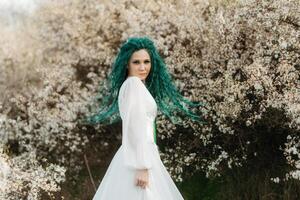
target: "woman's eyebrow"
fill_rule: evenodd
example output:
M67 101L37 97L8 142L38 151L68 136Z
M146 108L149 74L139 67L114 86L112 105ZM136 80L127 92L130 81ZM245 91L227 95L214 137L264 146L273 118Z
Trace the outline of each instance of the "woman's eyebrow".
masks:
M132 60L132 62L139 61L143 61L142 59L136 59ZM149 59L145 59L144 61L149 61L151 60Z

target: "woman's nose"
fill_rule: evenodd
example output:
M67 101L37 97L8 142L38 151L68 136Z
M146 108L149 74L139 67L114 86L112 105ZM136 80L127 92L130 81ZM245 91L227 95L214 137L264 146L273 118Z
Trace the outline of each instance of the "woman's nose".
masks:
M141 70L144 70L145 69L145 65L143 64L141 64L140 67Z

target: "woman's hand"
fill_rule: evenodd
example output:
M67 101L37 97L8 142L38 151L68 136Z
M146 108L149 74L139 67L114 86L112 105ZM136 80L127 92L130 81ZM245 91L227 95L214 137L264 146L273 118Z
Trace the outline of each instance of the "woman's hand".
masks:
M149 184L149 178L148 169L140 169L142 170L137 170L136 177L136 184L137 186L141 186L144 190Z

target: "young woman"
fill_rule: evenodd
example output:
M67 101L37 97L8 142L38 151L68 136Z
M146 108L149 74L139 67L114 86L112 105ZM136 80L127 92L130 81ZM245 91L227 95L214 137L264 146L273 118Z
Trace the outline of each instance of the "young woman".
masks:
M160 158L158 147L156 143L155 119L159 108L161 112L169 117L173 123L180 123L181 119L179 114L187 116L194 120L201 122L198 114L190 111L187 106L198 106L202 103L194 103L181 96L172 82L171 77L166 68L165 64L159 55L152 41L147 37L131 37L122 46L113 65L112 71L107 80L108 86L104 88L100 95L102 97L101 110L96 114L90 117L87 121L91 124L101 123L105 124L112 123L121 119L122 121L122 144L117 151L112 160L92 200L182 200L183 198L162 162Z

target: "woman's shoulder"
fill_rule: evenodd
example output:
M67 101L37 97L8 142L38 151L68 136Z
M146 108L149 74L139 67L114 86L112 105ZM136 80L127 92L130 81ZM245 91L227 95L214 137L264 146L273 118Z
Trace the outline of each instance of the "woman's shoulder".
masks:
M120 92L121 90L122 92L128 90L136 90L137 88L141 88L142 85L140 84L143 84L141 79L139 77L135 76L128 76L122 84L120 88Z
M139 77L135 76L128 76L124 82L138 82L142 83L142 81Z
M121 87L125 87L125 84L128 88L128 86L131 87L138 87L142 85L140 84L143 84L141 79L139 77L135 76L128 76L124 82L123 83Z

